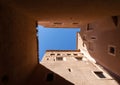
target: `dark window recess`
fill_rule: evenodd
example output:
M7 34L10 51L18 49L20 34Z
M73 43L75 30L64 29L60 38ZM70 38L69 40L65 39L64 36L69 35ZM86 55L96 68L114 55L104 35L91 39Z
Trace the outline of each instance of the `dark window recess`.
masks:
M93 37L92 35L91 39L95 40L96 38L97 37Z
M7 83L8 83L9 78L7 77L9 76L5 75L1 78L2 83L6 84Z
M72 54L67 54L69 56Z
M51 56L56 54L50 54Z
M57 56L60 56L60 54L57 54Z
M112 19L116 27L117 25L118 27L118 16L112 16Z
M78 60L82 60L82 57L74 57Z
M89 25L91 24L87 24L87 31L92 30L94 29Z
M63 57L56 57L56 60L61 61L63 60Z
M80 54L85 55L83 53Z
M56 22L53 24L57 24L61 25L63 23L57 22Z
M78 23L71 23L74 24L80 24Z
M46 59L49 60L49 58Z
M94 71L95 74L100 78L106 78L103 73L104 72L98 71Z
M35 23L36 29L38 26L38 21L36 21Z
M53 81L54 79L54 74L52 73L48 73L47 76L46 81L49 82Z
M87 41L86 36L84 34L83 39L85 41Z
M72 69L68 68L68 71L71 72L71 70Z
M77 56L79 54L74 54L72 55Z
M110 47L109 50L110 53L115 54L115 48L114 47Z

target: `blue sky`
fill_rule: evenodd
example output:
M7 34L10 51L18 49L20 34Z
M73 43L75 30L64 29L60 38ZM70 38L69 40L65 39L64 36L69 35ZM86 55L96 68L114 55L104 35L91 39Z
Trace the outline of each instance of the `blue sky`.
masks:
M74 29L70 28L71 29L65 28L56 28L58 29L54 28L46 28L42 26L39 25L37 28L38 30L38 34L39 48L39 59L41 60L44 55L45 51L48 50L75 50L76 48L76 32L78 32L81 30L78 28Z

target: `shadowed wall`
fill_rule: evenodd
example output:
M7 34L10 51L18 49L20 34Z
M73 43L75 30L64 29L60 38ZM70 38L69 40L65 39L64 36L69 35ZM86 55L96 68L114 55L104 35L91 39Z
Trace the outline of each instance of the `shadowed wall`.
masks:
M43 1L37 0L36 1L30 0L23 0L1 0L0 3L0 70L0 79L1 77L0 85L18 85L18 83L22 85L26 79L27 79L34 69L38 64L37 48L36 33L36 20L44 21L46 22L50 21L51 23L48 23L43 26L53 27L57 27L50 24L56 22L68 23L63 25L65 26L59 25L56 26L58 27L83 27L81 26L89 22L92 22L99 18L104 18L107 16L120 15L120 1L118 0L106 0L108 1L100 0L91 1L85 0L70 0L69 2L64 0L41 0ZM120 74L120 69L114 65L119 65L119 52L118 50L115 57L109 56L104 52L102 51L107 51L107 46L109 43L115 45L118 49L120 48L119 43L119 38L115 38L119 36L119 29L113 30L114 26L110 20L108 18L108 23L106 23L107 22L103 20L103 21L96 24L95 28L96 30L94 35L97 35L100 42L96 41L95 46L96 44L96 52L92 53L89 53L94 56L96 60L100 62L104 65L109 68L114 72L118 74ZM76 25L69 25L74 22L79 24ZM103 34L107 34L104 37ZM102 24L105 22L106 24ZM110 59L109 61L107 60ZM109 67L107 66L110 65Z

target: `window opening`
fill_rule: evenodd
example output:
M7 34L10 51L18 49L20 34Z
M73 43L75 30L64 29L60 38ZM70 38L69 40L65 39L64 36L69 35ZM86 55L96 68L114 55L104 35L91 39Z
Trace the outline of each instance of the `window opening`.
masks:
M72 71L69 67L68 70L70 73Z
M112 19L116 27L117 25L118 27L118 16L112 16Z
M109 45L108 48L108 53L111 55L115 56L116 54L116 47L111 45Z
M71 23L74 24L80 24L78 23Z
M54 74L52 73L48 73L47 76L46 81L49 82L53 81L54 79Z
M92 36L91 39L94 40L97 38L94 36Z
M69 56L72 54L67 54Z
M4 75L1 79L2 83L4 83L6 85L8 83L9 79L8 75Z
M57 54L57 56L60 56L60 54Z
M49 58L46 59L49 60Z
M76 57L74 58L78 60L78 61L82 60L82 57Z
M56 55L52 53L51 55L50 53L51 56Z
M55 22L54 24L58 24L61 25L63 23L59 22Z
M86 41L87 41L86 36L87 35L83 35L83 40Z
M74 54L72 55L77 56L79 54Z
M63 57L56 57L56 60L61 61L63 60Z
M92 28L91 24L87 24L87 31L93 30L93 26Z
M102 78L106 78L102 71L94 71L94 73L97 77Z

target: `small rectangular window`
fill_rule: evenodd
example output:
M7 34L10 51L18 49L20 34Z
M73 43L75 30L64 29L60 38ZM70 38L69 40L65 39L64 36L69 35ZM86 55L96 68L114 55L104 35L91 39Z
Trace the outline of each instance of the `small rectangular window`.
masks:
M115 51L114 47L110 47L110 53L115 54Z
M60 56L60 54L57 54L57 56Z
M92 28L91 24L87 24L87 31L93 30L93 26Z
M94 74L99 78L106 78L102 71L94 71Z
M55 22L54 24L58 24L61 25L63 23L59 22Z
M82 39L85 41L87 41L87 39L86 35L83 35Z
M96 37L94 36L91 37L92 40L96 40Z
M72 69L68 68L68 71L71 72L72 72Z
M56 57L56 60L61 61L63 60L63 57Z
M46 79L47 82L50 82L54 80L54 74L52 73L48 73Z
M46 59L49 60L49 58Z
M51 56L56 55L52 53L51 55L50 53Z
M78 60L78 61L82 60L82 57L76 57L74 58Z
M116 54L116 47L111 45L109 45L108 48L108 53L111 55L115 56Z
M74 54L72 55L77 56L79 54Z
M67 54L69 56L72 54Z
M71 24L74 24L75 25L80 23L75 22Z
M113 24L114 22L115 26L118 26L118 16L112 16Z

